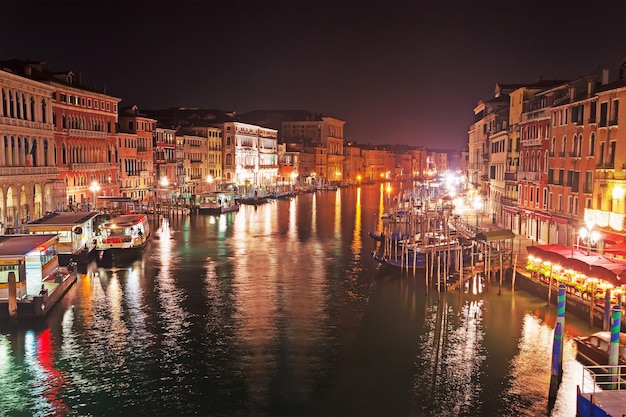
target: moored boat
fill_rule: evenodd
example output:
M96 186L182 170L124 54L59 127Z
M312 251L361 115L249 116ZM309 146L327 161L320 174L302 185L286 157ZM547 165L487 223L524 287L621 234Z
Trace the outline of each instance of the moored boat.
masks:
M108 263L115 259L119 260L125 257L139 254L147 246L150 235L150 225L146 214L126 214L112 217L105 221L99 228L100 233L96 241L96 249L99 255L98 257L100 261Z
M600 331L588 336L581 336L574 338L577 348L578 354L583 360L591 365L597 366L608 365L609 363L609 356L611 333L608 331ZM619 348L619 354L618 365L626 365L626 333L620 333Z
M217 215L230 212L235 212L239 210L238 197L237 193L233 191L218 191L214 192L207 192L196 195L196 200L199 212L208 214Z

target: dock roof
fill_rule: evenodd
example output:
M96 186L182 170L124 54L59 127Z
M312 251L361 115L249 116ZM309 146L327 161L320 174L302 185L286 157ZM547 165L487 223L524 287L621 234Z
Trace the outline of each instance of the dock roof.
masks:
M35 235L0 235L0 257L5 258L19 258L41 246L49 246L52 241L58 241L58 235L54 234L39 234Z
M40 225L51 226L69 226L80 225L92 219L98 215L98 212L54 212L36 220L27 223L27 227Z

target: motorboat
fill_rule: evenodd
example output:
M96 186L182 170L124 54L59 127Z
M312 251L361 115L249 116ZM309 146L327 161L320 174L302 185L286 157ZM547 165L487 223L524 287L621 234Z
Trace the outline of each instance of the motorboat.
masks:
M609 355L611 335L610 331L600 331L587 336L581 336L574 338L577 348L578 354L582 360L593 366L609 365ZM626 333L620 333L619 348L619 354L618 365L626 365Z

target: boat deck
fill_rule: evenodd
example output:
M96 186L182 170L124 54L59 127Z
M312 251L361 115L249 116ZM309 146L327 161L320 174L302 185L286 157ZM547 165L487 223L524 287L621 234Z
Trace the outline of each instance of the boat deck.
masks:
M626 391L602 391L594 393L583 393L579 395L592 404L599 408L608 415L618 417L623 416L626 412ZM599 415L596 413L590 412L589 414L581 413L579 409L579 416L586 416Z

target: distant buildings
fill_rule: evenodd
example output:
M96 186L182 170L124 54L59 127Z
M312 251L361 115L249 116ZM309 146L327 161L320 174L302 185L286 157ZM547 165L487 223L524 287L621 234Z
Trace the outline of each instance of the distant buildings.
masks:
M109 197L117 196L145 202L155 198L192 204L197 192L229 184L237 185L242 192L268 191L276 188L326 184L345 185L384 180L426 178L449 169L465 172L466 161L460 151L435 151L418 147L359 144L344 137L344 120L302 110L260 110L240 115L234 112L194 108L140 109L134 105L118 108L121 99L82 85L80 76L70 71L55 73L46 70L45 63L12 60L0 62L0 140L4 141L0 149L0 233L14 232L22 224L52 211L101 209Z
M483 210L500 225L539 243L571 245L581 243L601 247L606 243L626 241L624 190L626 186L626 112L620 102L626 99L626 60L621 64L618 80L610 84L608 70L571 80L541 80L533 84L512 86L497 85L494 99L480 102L474 110L475 118L468 135L469 153L468 177L477 197L484 200ZM598 241L589 242L587 234L581 228L598 232Z

